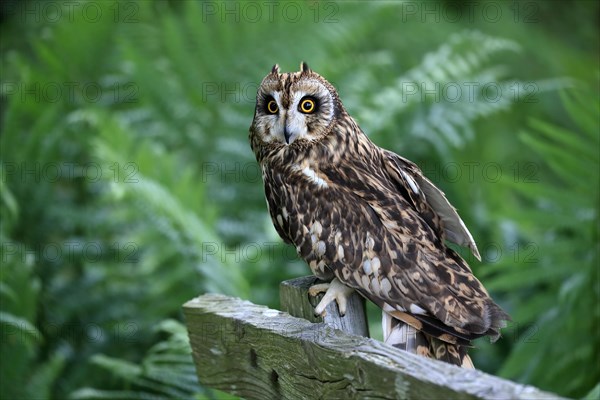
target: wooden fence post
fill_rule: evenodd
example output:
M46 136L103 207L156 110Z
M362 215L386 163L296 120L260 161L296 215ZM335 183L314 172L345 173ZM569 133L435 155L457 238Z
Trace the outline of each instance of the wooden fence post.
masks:
M323 322L335 328L351 334L367 337L369 337L368 327L365 309L365 299L356 292L348 299L346 314L342 317L335 302L330 303L326 309L326 316L323 318L314 314L314 308L324 295L323 293L316 297L309 296L308 291L309 287L320 281L313 276L307 276L285 281L280 284L280 309L295 317L302 318L315 323L319 323Z

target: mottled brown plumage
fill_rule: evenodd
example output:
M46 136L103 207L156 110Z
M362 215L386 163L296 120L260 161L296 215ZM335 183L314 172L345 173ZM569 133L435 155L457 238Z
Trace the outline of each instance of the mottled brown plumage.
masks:
M446 239L468 247L479 258L477 247L461 219L440 190L424 177L415 164L372 143L345 110L334 87L303 63L300 72L280 74L277 65L264 79L258 91L255 115L250 131L251 146L261 166L269 212L278 234L288 243L292 244L317 277L326 280L336 279L359 292L382 308L386 342L409 351L464 366L473 366L465 352L471 340L486 335L496 339L507 315L490 297L464 260L444 243Z

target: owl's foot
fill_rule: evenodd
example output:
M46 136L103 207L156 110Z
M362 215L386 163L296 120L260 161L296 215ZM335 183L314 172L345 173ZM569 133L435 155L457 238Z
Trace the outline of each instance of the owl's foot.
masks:
M346 312L347 300L354 291L354 289L347 286L342 283L335 277L330 283L325 283L313 285L308 289L309 295L315 297L320 293L325 292L325 295L315 308L315 315L321 315L323 318L326 314L325 308L333 301L336 300L341 315L344 316Z

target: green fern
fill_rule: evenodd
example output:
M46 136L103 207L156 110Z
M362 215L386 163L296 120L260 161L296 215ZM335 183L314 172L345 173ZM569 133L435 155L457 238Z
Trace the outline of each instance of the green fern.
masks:
M520 188L513 182L485 186L463 181L450 184L441 176L429 176L443 187L479 241L541 246L536 267L508 261L473 268L520 324L536 323L539 342L533 346L517 343L522 332L507 333L507 339L474 353L476 365L494 374L510 350L513 354L501 372L567 395L584 393L594 385L587 375L579 380L572 372L589 360L590 344L575 337L576 332L588 332L593 297L578 296L596 276L588 274L598 230L590 227L598 212L583 199L594 199L586 185L584 161L593 166L595 137L583 132L597 132L597 104L589 100L564 103L572 120L587 124L584 131L567 122L551 95L540 96L538 104L522 101L514 108L514 90L532 82L540 93L571 85L571 80L542 78L568 75L584 82L595 63L582 53L595 39L581 40L598 28L586 21L587 15L597 15L597 4L583 10L570 6L564 17L577 16L577 27L514 23L510 18L492 26L486 21L425 23L414 18L398 25L404 3L384 2L301 2L302 19L292 24L279 13L270 21L233 23L222 9L206 20L202 2L97 2L105 18L93 24L80 12L56 22L14 14L3 27L0 157L2 176L0 191L1 245L17 245L21 252L11 255L0 274L1 329L22 339L18 347L2 343L0 394L4 397L48 397L129 398L220 397L197 386L186 340L173 341L171 333L153 328L168 318L178 318L182 302L204 291L220 291L278 307L278 282L310 272L280 240L268 219L259 177L237 172L234 177L207 173L206 167L257 169L246 138L254 107L254 90L274 62L293 71L303 59L334 83L351 114L379 144L396 150L425 166L450 160L460 163L487 160L531 161L535 150L544 159L543 184ZM505 95L497 103L485 99L495 94L478 91L474 101L450 101L408 92L405 83L444 83L497 82ZM12 84L43 85L74 81L80 84L73 94L52 102L9 93ZM75 175L54 180L22 178L21 166L75 164ZM570 356L557 352L552 337L560 337L559 326L574 348ZM96 83L104 93L100 101L93 103L81 88L84 83ZM61 259L44 256L44 248L57 246L65 254L73 244L80 249ZM102 168L102 179L89 179L82 166L92 163ZM516 134L529 116L533 116L530 130L519 143ZM120 11L135 11L135 22L113 17ZM101 250L91 256L80 248L87 244ZM549 382L558 372L571 380L558 388L561 377ZM546 353L565 360L565 364L549 363ZM207 243L219 244L217 255L206 251ZM177 376L166 374L165 365L177 366ZM563 17L559 7L546 13Z
M520 53L523 49L515 41L486 35L478 31L465 31L453 35L435 51L425 54L420 64L404 73L392 86L376 92L371 102L373 107L365 107L364 100L358 112L359 118L373 132L388 130L393 136L399 132L412 135L417 139L428 141L440 154L447 158L449 148L460 148L475 137L473 121L507 110L514 102L538 101L537 96L545 91L555 90L571 85L571 79L554 79L530 82L507 78L507 68L491 63L498 54L509 52ZM369 105L369 93L361 96ZM373 87L370 83L366 90L372 91Z
M25 385L37 373L35 359L45 338L35 324L37 311L36 304L40 291L40 282L33 274L34 261L23 244L9 240L5 235L3 227L0 233L2 267L0 271L0 331L2 338L0 345L0 381L14 383L10 385L0 384L0 398L21 398L27 395L29 388L35 388L41 393L48 392L50 385L33 381L33 385Z
M211 393L204 390L198 384L185 326L175 320L166 320L157 325L156 331L168 334L168 338L151 347L139 365L120 359L99 354L92 357L91 362L97 367L107 371L116 378L123 382L124 386L131 387L129 391L117 390L102 390L90 388L83 388L76 391L71 395L71 399L104 399L108 398L141 399L149 398L158 399L188 399L197 398L201 394L207 395Z
M563 128L538 120L531 120L531 130L520 135L525 144L542 156L543 162L548 168L540 184L512 185L517 192L535 204L535 209L525 215L512 212L516 221L527 219L535 224L522 230L522 235L536 245L536 263L529 263L521 258L519 263L500 263L491 267L487 272L492 278L488 280L490 290L518 292L529 300L515 307L513 329L520 330L512 335L515 345L509 358L500 370L500 375L530 383L575 397L585 396L585 388L591 388L600 378L600 371L595 360L600 349L600 340L595 333L600 323L600 314L597 307L600 301L597 285L599 278L597 266L600 261L598 226L600 195L598 187L590 182L598 179L600 164L597 115L600 105L597 94L575 90L562 95L563 102L572 119L573 128ZM580 317L579 310L589 310L585 318ZM579 343L575 349L568 344Z

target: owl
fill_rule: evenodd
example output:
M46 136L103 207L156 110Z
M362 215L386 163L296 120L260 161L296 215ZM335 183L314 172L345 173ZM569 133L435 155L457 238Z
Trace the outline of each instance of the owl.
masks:
M467 353L472 340L486 335L496 340L509 317L492 299L461 256L446 245L446 240L468 248L480 260L479 253L471 234L442 191L426 178L414 163L392 152L379 147L369 139L345 109L335 88L303 62L298 73L280 73L277 64L263 80L258 90L254 117L249 134L250 145L261 168L268 209L275 228L281 238L295 247L299 257L305 260L315 276L328 283L315 285L308 291L313 295L325 291L324 299L315 307L315 313L322 314L329 302L336 301L343 315L348 295L355 291L382 308L384 342L403 350L465 367L474 367Z

